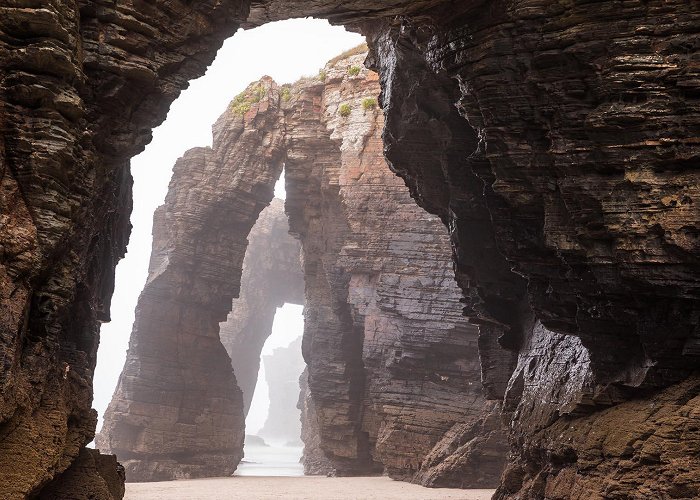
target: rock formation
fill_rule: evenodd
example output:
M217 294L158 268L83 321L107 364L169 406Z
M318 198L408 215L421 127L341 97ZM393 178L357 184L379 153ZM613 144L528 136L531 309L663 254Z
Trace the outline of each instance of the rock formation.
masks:
M365 54L355 54L330 63L321 73L325 81L303 81L292 87L290 103L285 107L288 151L285 164L288 187L286 204L291 229L302 241L306 290L304 354L309 366L309 386L319 423L320 445L339 474L364 473L385 469L392 477L422 482L427 485L486 486L494 484L500 474L505 451L503 439L484 440L483 429L476 429L493 405L485 401L481 392L476 329L461 316L460 293L453 278L447 234L437 219L421 211L410 198L403 182L389 171L382 155L381 133L383 118L376 100L379 89L376 74L360 68ZM438 453L434 447L457 449L464 459L447 461L449 453ZM500 434L497 417L486 433Z
M197 148L190 150L176 163L165 203L155 212L153 247L146 286L140 296L125 366L107 413L97 446L118 455L131 481L156 480L232 474L241 458L244 435L243 401L226 352L219 339L219 323L224 321L239 290L243 260L247 245L247 236L260 211L272 200L274 182L281 172L282 164L276 149L283 136L276 127L279 97L271 81L265 79L248 93L258 96L257 113L244 117L231 113L224 114L214 126L213 148ZM263 88L266 95L256 95Z
M52 495L60 481L48 482L65 472L75 481L77 473L84 475L85 484L98 484L103 476L84 458L84 447L94 436L97 415L91 410L92 382L101 321L108 321L115 266L124 253L130 229L131 185L129 158L139 152L151 138L151 129L164 119L169 105L192 78L202 73L225 38L234 33L248 8L238 2L171 3L166 12L161 6L142 10L134 5L52 0L48 2L9 2L0 7L0 127L3 139L0 143L0 471L0 497L18 499L30 494ZM104 498L116 495L96 490L94 495Z
M268 441L284 444L301 442L301 423L299 411L297 406L300 395L300 377L305 368L305 364L301 354L302 340L301 336L286 347L275 348L272 354L263 356L263 362L265 370L265 376L269 389L270 402L268 416L259 434Z
M308 369L305 368L299 379L300 392L297 407L300 411L301 431L300 437L304 445L301 462L302 461L305 475L335 475L335 471L332 463L326 456L321 448L321 440L318 422L318 416L315 410L315 405L310 393L308 385Z
M381 76L385 154L421 206L440 217L449 229L456 272L470 320L478 325L482 376L490 398L502 399L511 431L512 453L497 498L560 498L576 491L593 498L691 497L699 495L697 370L700 363L698 276L698 79L696 35L700 22L695 2L650 0L644 2L507 0L451 2L444 0L352 0L345 2L278 0L141 4L57 1L0 6L0 61L1 186L0 319L0 437L0 492L7 497L46 493L67 469L98 479L99 473L77 460L94 432L95 418L89 407L99 321L107 320L114 268L126 245L130 204L129 158L141 149L187 80L201 74L223 39L242 23L251 26L290 17L318 16L360 30L369 36L370 62ZM362 379L357 335L336 339L350 350L345 391L347 430L362 450L369 449L349 422L359 411ZM642 413L621 435L618 424Z
M413 203L403 182L389 170L382 156L381 135L383 117L375 100L379 90L377 75L360 67L366 55L361 49L330 63L318 76L279 89L268 78L252 85L235 99L215 127L216 137L213 150L190 150L176 167L163 213L173 215L155 225L171 236L154 237L153 276L165 271L195 280L199 265L209 265L206 275L211 285L171 288L216 292L212 300L235 292L236 282L226 285L240 256L235 238L244 240L243 223L228 228L235 215L256 217L254 206L244 213L237 189L249 181L275 183L258 159L268 156L267 162L284 156L290 229L300 238L304 265L305 299L304 355L308 365L308 388L316 419L303 434L323 451L337 474L361 474L387 471L394 477L431 485L494 486L502 468L505 444L495 411L499 404L486 402L479 383L478 332L461 314L460 293L453 276L447 233L437 217L428 215ZM162 418L191 398L188 393L207 394L206 378L197 375L171 382L173 405L154 402L145 412L137 404L176 359L177 370L190 370L186 356L142 349L140 339L149 336L148 345L167 343L175 331L184 346L206 334L214 344L213 327L180 322L164 331L163 320L138 314L125 371L106 417L100 445L123 458L130 481L229 473L229 468L204 468L205 447L220 442L222 433L241 434L234 410L219 415L219 428L197 426L196 446L174 418ZM298 245L289 236L279 200L264 211L252 233L240 286L242 293L222 330L222 338L251 398L260 354L277 306L299 300ZM149 294L150 278L138 309L150 299L164 312L174 307L167 293ZM156 431L169 437L163 442L133 437L135 424L145 437ZM205 297L176 296L176 307L189 307L188 301L207 303ZM292 372L293 402L288 407L294 409L298 395L297 374ZM181 459L187 445L203 457ZM239 458L240 452L222 448L219 453ZM273 138L251 144L251 136ZM204 155L204 162L187 161L195 155ZM272 417L291 417L271 408ZM207 242L201 233L215 235ZM150 363L145 377L142 363ZM241 154L252 154L250 164ZM196 408L207 408L199 398ZM222 377L231 371L218 368Z
M247 416L256 384L260 363L260 356L265 342L271 333L276 309L286 303L303 304L304 296L304 284L300 260L300 243L289 234L289 227L282 200L273 199L270 205L262 211L249 236L249 246L244 258L239 297L233 300L232 308L225 323L220 324L220 338L230 357L238 385L243 394L244 412ZM298 391L293 391L294 402ZM303 371L302 366L297 373Z

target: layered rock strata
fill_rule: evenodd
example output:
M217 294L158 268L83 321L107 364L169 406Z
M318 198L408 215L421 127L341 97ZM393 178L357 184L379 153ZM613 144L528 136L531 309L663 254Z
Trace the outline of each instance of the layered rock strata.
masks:
M107 413L97 446L119 455L130 481L158 480L232 474L241 458L244 435L243 399L231 368L231 361L219 339L219 323L225 320L239 291L243 261L247 246L247 236L262 209L272 201L274 183L283 168L278 146L284 137L278 128L279 98L275 85L268 78L248 89L248 95L257 97L256 110L244 116L226 112L214 126L213 147L191 149L176 163L165 203L155 212L153 246L147 283L139 299L125 366Z
M698 105L694 51L679 48L700 23L695 10L682 3L629 4L619 10L614 2L598 2L594 13L584 1L569 6L522 1L509 4L498 2L486 11L468 3L447 18L437 11L431 23L416 25L409 19L374 31L372 64L382 76L386 154L394 169L405 178L417 202L441 217L451 229L457 275L466 297L466 314L481 327L481 353L484 382L492 396L504 398L505 417L510 421L513 454L496 498L563 498L579 490L582 498L691 497L700 494L700 468L692 464L697 431L648 434L653 415L637 418L625 436L625 447L605 445L617 441L618 429L641 404L665 401L658 416L685 423L698 409L691 379L681 382L700 366L697 349L698 283L697 183L691 168L697 153ZM646 478L642 449L656 448L654 479ZM674 402L665 395L690 393L690 399ZM583 442L595 421L597 441Z
M191 78L201 75L224 39L232 34L247 15L247 6L237 2L174 2L142 9L134 4L53 0L46 2L5 2L0 8L0 187L0 471L0 496L13 499L36 494L52 495L57 482L48 482L63 473L83 475L87 485L101 482L101 474L83 462L84 446L93 439L97 417L91 409L93 376L101 321L108 321L115 266L126 250L132 197L129 158L140 151L151 136L151 129L164 119L169 105ZM108 498L122 495L95 490L94 497Z
M328 65L318 76L279 89L267 79L251 85L245 93L235 98L215 127L215 137L238 137L227 143L215 138L213 151L201 150L214 159L196 163L185 161L200 150L188 152L175 172L164 211L174 214L159 227L172 228L164 246L155 236L153 271L163 263L174 275L196 280L201 265L211 265L208 255L218 255L217 266L207 268L208 286L186 286L186 290L208 290L217 300L237 287L232 271L240 262L234 238L246 239L239 226L225 227L238 217L257 216L253 208L243 213L238 188L249 182L274 184L261 162L284 156L289 226L301 242L305 288L304 356L308 364L309 408L303 421L316 417L303 434L325 454L336 474L388 473L394 477L431 485L494 486L501 470L505 446L497 418L487 418L498 404L486 402L481 391L476 329L461 315L460 294L452 274L447 233L438 219L417 208L402 181L390 172L382 156L382 115L375 100L379 90L377 75L360 67L365 56L361 49ZM139 386L154 387L153 375L144 376L143 362L152 363L147 375L168 373L171 355L144 350L140 342L156 345L175 332L183 339L205 336L204 325L190 324L162 331L162 321L138 314L125 371L107 415L102 446L119 453L133 481L221 473L229 469L196 469L176 451L152 439L132 438L134 421L145 437L156 430L183 449L194 444L175 419L161 418L182 405L159 407L155 400L147 412L139 409ZM276 305L295 300L300 278L290 260L298 246L288 244L278 230L286 227L274 205L265 210L252 234L244 274L243 291L221 332L235 368L252 392L261 348L269 333ZM218 428L197 426L197 445L220 443L222 434L241 424L226 411ZM203 376L173 382L173 400L187 399L190 391L207 394ZM190 240L203 245L202 233L216 235L211 249L197 245L198 254L188 250ZM152 299L168 311L168 296L160 293ZM178 307L188 307L189 296L177 296ZM189 370L186 358L177 358L178 370ZM197 214L210 211L218 217L212 221ZM249 143L253 130L260 142ZM214 344L214 328L206 331ZM240 154L251 154L250 165ZM451 455L456 448L460 461Z
M249 244L244 258L240 289L240 294L233 300L232 308L225 323L220 324L220 338L230 357L238 385L243 394L244 412L247 416L257 380L263 346L271 333L276 310L286 303L304 304L304 282L300 260L300 243L289 234L289 227L283 201L275 198L268 207L262 211L249 236ZM304 366L291 375L296 379ZM296 401L298 390L293 390L291 396Z
M434 486L487 486L495 484L501 470L505 449L497 418L489 420L495 440L482 439L484 428L476 428L494 405L485 401L481 391L476 329L461 316L460 293L453 278L448 237L438 220L417 208L402 181L390 172L382 156L381 132L384 121L376 100L379 89L376 74L360 68L365 54L356 54L331 63L321 72L324 81L306 81L293 86L286 119L288 154L285 165L288 188L286 207L292 232L301 237L306 281L306 312L304 353L309 366L309 387L320 429L320 445L339 474L364 473L385 469L391 476ZM448 453L438 453L434 447L457 449L464 459L447 461Z
M629 447L604 449L604 439L588 443L603 465L595 472L576 453L555 451L585 435L583 419L625 413L641 401L661 405L660 415L681 420L698 412L689 372L698 367L698 266L696 182L698 104L697 49L698 14L693 2L652 0L647 2L509 0L454 2L439 0L353 0L342 3L283 0L162 3L144 6L86 0L78 4L64 1L2 7L0 53L3 61L0 100L3 231L0 261L2 357L0 415L0 469L13 472L0 477L0 492L9 497L39 491L50 479L66 470L91 438L95 420L90 417L90 390L98 321L106 319L114 267L124 250L130 201L127 159L139 150L187 80L201 73L222 41L245 17L250 26L284 18L313 15L356 27L371 37L372 63L382 77L387 153L421 205L438 214L450 228L457 273L470 317L480 325L480 346L485 385L491 397L505 397L515 454L498 497L541 498L550 495L547 485L557 483L560 492L598 473L586 493L593 497L637 495L644 463L629 459ZM650 476L659 484L650 496L697 496L698 467L692 446L699 429L691 424L680 442L674 432L654 437L677 458L661 455ZM643 444L651 435L637 424L627 442ZM597 436L614 435L614 427L599 427ZM557 378L565 370L575 381ZM532 425L552 433L531 432ZM668 394L686 394L675 402ZM678 459L687 464L678 475Z

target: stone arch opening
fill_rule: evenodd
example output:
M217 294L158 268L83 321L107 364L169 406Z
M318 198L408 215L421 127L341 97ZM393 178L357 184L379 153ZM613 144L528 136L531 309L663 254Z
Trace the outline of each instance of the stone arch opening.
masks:
M393 86L392 75L431 72L451 79L450 91L480 141L470 161L393 164L409 183L414 197L441 215L451 229L460 283L478 322L494 333L483 338L491 367L498 366L498 340L529 366L528 358L536 359L532 383L525 383L522 369L505 382L514 366L512 355L506 370L494 370L490 391L508 396L514 453L498 497L557 495L578 488L603 494L611 480L627 494L650 486L658 496L698 493L695 451L683 445L678 453L673 429L659 435L651 466L647 448L612 450L592 473L578 457L601 456L600 446L583 439L590 429L614 428L632 410L653 428L664 423L643 408L664 405L693 437L698 429L686 418L697 406L698 327L697 270L697 184L693 175L697 154L697 85L693 67L697 14L692 3L631 2L601 1L595 10L586 2L561 4L528 0L460 3L435 1L352 1L342 7L325 2L169 2L165 4L69 2L58 1L37 7L7 7L4 13L2 55L8 57L1 89L4 140L0 152L3 168L3 214L9 214L3 244L3 342L2 468L13 472L0 479L2 489L18 495L54 492L72 482L96 456L80 450L91 437L95 419L89 411L98 322L108 319L113 267L125 251L130 195L127 159L141 149L179 91L208 64L221 41L241 23L260 24L292 15L316 15L355 26L372 36L373 63L384 80L384 109L405 109L411 118L410 92L423 84L429 98L433 77L407 87ZM584 376L576 389L565 390L549 367L567 345L566 360L583 360L581 346L591 354L589 367L576 365ZM507 273L480 273L479 252L494 254ZM481 225L493 233L495 245L471 241L467 229ZM498 292L520 292L521 276L529 283L522 302L501 301ZM441 125L440 110L430 106L417 109L428 125ZM474 173L486 186L454 184L451 175ZM545 405L529 391L537 385L551 389L552 405ZM31 446L43 451L19 472L12 467L17 456L33 456ZM675 474L677 457L690 464L690 474ZM387 120L386 143L397 145L399 138ZM673 460L657 461L658 450L673 449ZM469 209L472 194L480 207L487 206L483 215ZM645 442L649 434L641 430L627 440ZM581 343L560 342L560 336L575 336ZM562 397L573 395L573 404L562 405ZM542 357L535 334L542 334ZM577 402L588 408L584 417Z
M154 277L164 273L159 263L188 282L176 290L198 291L197 307L205 314L225 310L223 298L240 294L220 331L197 323L177 323L178 338L219 335L229 354L238 384L232 381L231 370L211 364L205 370L220 370L229 387L211 387L203 376L184 368L191 377L174 396L183 404L193 397L192 420L226 422L218 428L202 426L187 427L179 417L140 414L138 401L147 395L154 374L148 371L128 372L142 363L138 336L156 334L162 328L144 317L145 328L134 326L134 350L105 421L105 428L98 445L129 458L123 461L132 481L217 475L232 473L242 453L242 419L251 396L262 348L277 306L285 302L305 303L303 354L308 366L303 384L309 392L301 398L302 413L313 418L301 435L319 446L307 453L309 471L318 471L321 465L340 475L389 473L393 477L435 486L492 486L500 472L505 443L494 415L499 405L486 402L480 390L476 329L462 316L459 293L450 262L449 239L439 219L418 209L401 179L390 171L382 155L382 114L377 101L379 87L377 74L362 67L367 47L359 47L330 62L317 76L280 86L266 76L234 99L215 125L213 147L191 150L177 163L162 215L166 233L154 240ZM164 300L179 311L191 308L191 296L159 295L159 290L149 291L150 278L141 300ZM120 445L123 422L141 426L142 435L130 455ZM285 165L287 200L272 200L272 187ZM177 356L161 351L167 362L189 363L180 345L175 347ZM222 432L229 435L229 446L212 454ZM169 436L167 445L150 438L155 429ZM220 349L213 345L199 357L220 356ZM460 462L447 459L459 442ZM168 448L179 439L182 453ZM297 266L300 249L304 269Z

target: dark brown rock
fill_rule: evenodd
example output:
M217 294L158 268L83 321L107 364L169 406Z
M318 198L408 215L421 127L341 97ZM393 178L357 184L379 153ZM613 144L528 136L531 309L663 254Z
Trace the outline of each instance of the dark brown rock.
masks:
M688 377L699 365L697 189L698 129L697 10L693 2L652 0L647 2L505 0L460 2L351 0L340 6L321 0L310 2L268 0L252 4L249 24L312 14L355 26L371 36L372 62L382 77L386 153L420 205L439 215L450 230L457 276L470 320L479 324L483 378L490 397L504 398L515 450L499 496L542 498L547 480L561 461L561 434L532 433L568 423L572 439L585 434L584 420L621 411L638 401L656 401L676 418L698 411L694 398L677 405L665 395L685 392ZM168 2L146 6L88 1L76 4L59 0L40 5L4 5L0 17L0 86L2 249L0 256L1 338L0 465L0 492L9 497L34 492L70 466L93 434L95 420L89 409L99 321L107 319L114 267L125 246L130 199L128 158L141 149L187 80L201 73L222 41L248 14L247 2ZM556 475L558 493L586 477L590 496L632 496L642 469L666 486L660 495L692 497L692 491L663 478L678 476L690 484L700 475L692 446L699 429L691 425L675 452L688 466L678 475L675 462L662 460L650 471L634 461L618 469L601 467L614 492L585 463L567 455L567 473ZM351 344L348 416L361 407L359 346ZM609 420L601 420L600 436L615 434ZM657 438L670 445L679 437L672 432ZM575 381L557 378L566 365ZM538 390L554 396L545 402L534 397Z
M123 498L125 491L124 483L125 479L124 468L117 461L115 455L103 455L97 450L86 448L82 448L77 458L66 471L48 484L43 488L38 498L42 500L92 500L99 499L110 500Z

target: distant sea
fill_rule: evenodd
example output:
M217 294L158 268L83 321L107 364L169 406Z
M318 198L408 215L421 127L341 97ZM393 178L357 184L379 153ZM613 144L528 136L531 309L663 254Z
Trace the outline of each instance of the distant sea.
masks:
M302 455L303 447L292 447L269 445L271 446L250 446L246 445L244 449L244 457L237 469L234 476L303 476L303 465L299 462Z

